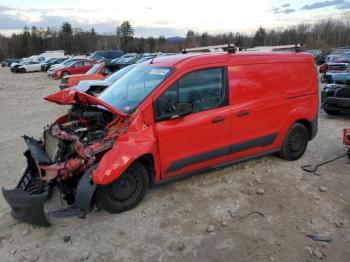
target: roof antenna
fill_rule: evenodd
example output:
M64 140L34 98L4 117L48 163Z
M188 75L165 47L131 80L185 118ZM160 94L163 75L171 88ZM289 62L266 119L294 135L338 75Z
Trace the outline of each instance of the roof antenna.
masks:
M155 57L153 57L150 62L149 64L153 64L153 61Z

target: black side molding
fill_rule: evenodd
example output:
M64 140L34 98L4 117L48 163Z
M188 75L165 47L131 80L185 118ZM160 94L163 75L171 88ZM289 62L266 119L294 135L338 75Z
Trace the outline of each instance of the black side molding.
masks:
M279 133L275 133L269 135L257 138L236 144L231 145L211 151L196 155L182 159L174 161L168 168L165 173L169 173L177 171L181 169L190 165L206 161L220 157L247 150L252 148L259 147L264 147L273 144L277 137Z

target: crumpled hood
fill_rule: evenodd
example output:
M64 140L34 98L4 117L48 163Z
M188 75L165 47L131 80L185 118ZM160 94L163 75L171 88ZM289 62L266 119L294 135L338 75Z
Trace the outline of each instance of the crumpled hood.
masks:
M90 95L86 93L81 92L75 88L72 89L65 90L61 90L55 93L49 95L44 98L45 100L56 103L62 105L69 105L76 104L80 103L90 105L96 105L101 106L105 108L109 111L118 116L122 116L124 117L129 116L108 103L106 103L98 98Z

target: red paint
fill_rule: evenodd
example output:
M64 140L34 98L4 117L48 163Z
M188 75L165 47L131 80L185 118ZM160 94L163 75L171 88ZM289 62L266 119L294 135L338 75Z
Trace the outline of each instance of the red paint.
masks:
M80 81L85 80L103 80L109 76L109 75L103 73L106 67L106 64L102 63L101 63L99 67L95 73L93 74L79 74L71 75L64 77L66 79L65 83L60 84L60 88L64 89L65 88L69 88L77 85Z
M176 68L173 74L167 79L140 105L138 110L131 116L132 121L128 127L128 131L119 136L113 148L103 156L96 171L92 175L95 183L102 185L107 184L118 178L128 167L133 162L143 155L152 155L155 166L155 180L158 181L168 177L208 167L229 160L234 160L280 148L288 129L296 122L301 120L310 122L317 117L318 109L318 85L317 74L312 56L307 54L279 53L268 54L260 53L246 53L242 54L220 54L173 56L157 60L153 63L145 66L167 66ZM213 67L227 67L229 83L229 105L211 110L191 114L179 119L172 119L156 123L154 119L153 104L163 92L184 75L192 71ZM271 134L278 132L278 136L271 145L264 147L257 147L187 166L175 172L165 172L174 161L197 155L223 147L227 145L237 144ZM213 124L212 120L217 118L224 118L223 123ZM248 111L248 115L238 116Z
M343 131L343 142L346 147L350 147L350 128L345 128Z
M312 56L307 54L279 53L244 53L242 54L196 54L172 56L154 60L152 64L143 65L151 67L174 67L174 71L159 87L144 100L133 114L128 115L97 98L75 90L63 90L48 96L44 99L60 104L71 104L78 103L103 106L118 117L106 127L108 133L101 141L84 147L79 138L61 131L58 126L53 126L56 135L65 140L74 140L77 157L66 162L39 167L52 177L60 175L63 179L85 171L95 162L94 155L100 152L105 152L101 158L97 170L91 175L97 185L105 185L115 180L138 158L147 155L153 158L156 181L214 165L227 161L255 155L280 148L289 128L297 121L312 122L318 115L318 79ZM156 122L154 116L154 103L170 86L187 74L196 70L223 67L227 73L228 89L228 105L205 111L190 114L179 119L172 119ZM279 134L272 143L264 147L258 146L232 153L228 153L200 162L189 164L174 171L168 169L174 162L235 145L239 145L271 134ZM61 124L68 120L66 115L59 118L55 123ZM89 124L85 119L81 119L82 123ZM216 119L224 119L214 124Z
M56 70L54 74L53 75L54 78L62 78L64 72L67 72L69 75L84 74L89 70L91 69L91 67L96 63L93 61L89 61L91 62L84 61L84 63L88 63L81 66L76 66L75 67L76 63L72 64L72 66L67 67ZM78 60L77 64L79 62Z

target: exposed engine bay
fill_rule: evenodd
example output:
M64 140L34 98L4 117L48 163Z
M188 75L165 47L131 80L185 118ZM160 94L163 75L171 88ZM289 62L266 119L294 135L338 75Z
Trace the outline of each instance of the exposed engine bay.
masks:
M45 226L50 225L44 211L44 203L49 196L53 188L57 186L68 206L72 206L72 209L53 213L59 216L84 216L88 211L95 187L91 181L91 173L98 162L107 151L112 148L121 133L126 132L128 124L127 118L119 116L98 105L89 105L81 103L75 103L66 115L59 118L51 125L44 128L43 137L38 140L24 135L24 140L27 145L28 149L24 154L27 159L27 168L16 188L12 190L3 189L4 196L12 208L12 215L17 219L38 225Z

